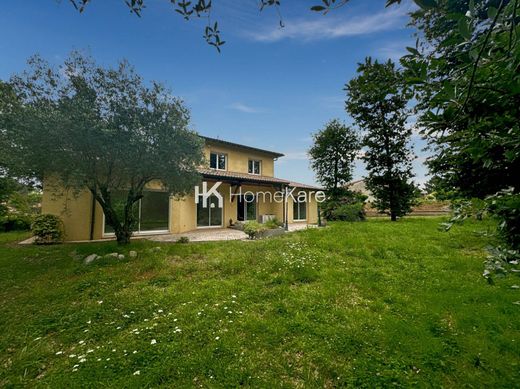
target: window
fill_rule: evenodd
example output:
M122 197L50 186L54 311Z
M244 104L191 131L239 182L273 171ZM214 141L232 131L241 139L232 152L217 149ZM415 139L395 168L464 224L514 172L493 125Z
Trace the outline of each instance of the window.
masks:
M296 199L293 203L293 220L306 220L306 202L298 199L297 197Z
M261 175L261 161L257 160L249 160L248 169L249 174Z
M132 211L134 218L134 223L133 228L136 233L142 233L156 231L169 231L169 193L156 191L144 191L142 199L133 204ZM122 213L126 200L127 192L116 191L112 193L112 202L114 207L118 213ZM113 228L105 223L104 228L104 234L110 234L114 233Z
M220 153L212 153L214 152L210 153L210 168L213 169L222 170L226 170L226 154Z

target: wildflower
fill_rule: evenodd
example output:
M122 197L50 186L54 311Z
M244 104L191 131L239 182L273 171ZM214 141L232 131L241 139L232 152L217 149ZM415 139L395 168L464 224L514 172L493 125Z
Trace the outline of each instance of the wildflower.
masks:
M78 361L81 363L82 363L86 362L86 358L83 358Z
M152 339L151 342L152 345L156 344L158 342L154 339Z
M88 323L86 324L91 324L91 320L90 320L86 322Z
M64 353L62 351L58 351L58 353L57 351L55 355L60 355Z
M83 340L79 341L79 344L84 344L85 342L86 341Z
M135 350L134 349L133 354L136 354L137 352L137 350Z
M219 340L220 338L221 337L217 336L216 335L215 340Z
M97 304L102 304L103 302L103 300L101 300L97 302L99 303Z
M140 371L138 370L134 372L133 375L140 375Z

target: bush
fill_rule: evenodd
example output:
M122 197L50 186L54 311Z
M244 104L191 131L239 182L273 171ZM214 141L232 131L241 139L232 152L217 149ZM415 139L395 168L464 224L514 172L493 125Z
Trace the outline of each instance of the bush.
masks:
M35 219L32 225L32 231L35 237L35 244L53 244L62 242L64 234L63 223L61 219L57 216L49 214L44 214L35 218Z
M274 218L265 222L264 225L267 229L276 229L282 226L283 226L283 222L280 222L278 219Z
M259 234L267 229L265 226L255 221L248 221L244 223L244 226L243 231L248 235L249 239L253 239L257 238Z
M189 243L189 237L185 236L180 237L177 241L177 243L182 243L180 244Z
M23 231L23 230L27 231L31 229L32 218L28 215L20 214L10 214L0 218L0 231L8 232L11 231Z
M348 221L362 221L366 219L366 215L363 203L356 203L352 204L344 204L338 207L332 211L333 220Z
M348 207L344 209L341 207L353 205L357 208L364 208L364 203L367 198L367 196L360 193L344 190L339 195L333 196L329 196L326 201L320 204L320 216L329 221L336 220L349 220L353 221L366 219L364 209L360 218L349 219L337 218L340 216L351 212L347 211Z

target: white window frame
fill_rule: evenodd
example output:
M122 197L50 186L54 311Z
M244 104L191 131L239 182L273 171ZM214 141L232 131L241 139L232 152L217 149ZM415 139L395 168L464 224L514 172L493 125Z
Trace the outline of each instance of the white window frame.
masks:
M214 151L210 151L210 169L216 170L225 171L227 170L228 162L228 156L226 153ZM214 154L216 155L216 167L211 167L211 155ZM219 165L219 156L224 156L224 164L225 164L224 168L220 168Z
M297 197L295 201L293 201L293 221L306 221L307 219L307 215L308 211L307 206L307 202L305 201L298 201ZM305 205L305 213L306 217L302 219L300 217L301 211L300 207L302 203L303 204ZM298 215L295 215L294 212L294 205L297 205Z
M261 175L262 173L262 160L253 159L249 159L248 162L248 173L252 175ZM259 173L254 173L254 167L255 163L258 164L258 168ZM249 163L252 162L252 171L249 171Z

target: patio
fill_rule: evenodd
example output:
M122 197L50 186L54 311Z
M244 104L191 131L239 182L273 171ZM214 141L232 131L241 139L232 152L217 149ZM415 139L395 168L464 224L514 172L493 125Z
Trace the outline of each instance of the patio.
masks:
M200 229L178 234L173 234L155 235L146 238L150 240L160 242L175 242L182 237L187 237L190 242L218 241L235 240L242 240L247 239L247 235L242 231L230 228L219 228L213 229L207 228L209 229ZM309 228L318 227L315 225L309 225L305 223L291 223L289 226L289 232L292 232Z

